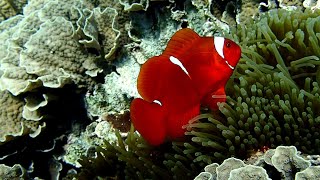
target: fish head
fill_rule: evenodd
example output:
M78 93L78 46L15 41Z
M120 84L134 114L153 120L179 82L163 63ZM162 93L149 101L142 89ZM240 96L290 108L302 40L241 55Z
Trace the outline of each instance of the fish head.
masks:
M234 70L241 56L241 50L240 46L233 41L229 39L222 37L214 37L214 43L215 49L216 51L223 60L226 65L232 70Z

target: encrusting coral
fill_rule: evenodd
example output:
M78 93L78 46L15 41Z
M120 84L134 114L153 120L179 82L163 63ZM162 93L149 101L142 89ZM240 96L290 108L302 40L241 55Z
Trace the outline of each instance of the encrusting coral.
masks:
M94 169L100 167L109 168L111 174L104 173L99 175L125 176L130 178L139 177L161 177L162 170L166 170L170 177L179 179L181 175L185 178L194 176L196 171L205 166L214 162L220 162L231 156L244 158L249 155L249 151L255 151L266 146L272 148L282 145L295 145L299 151L310 154L319 153L320 149L319 129L320 121L319 110L320 106L319 91L320 76L319 59L320 55L319 46L320 21L319 17L320 11L312 11L308 9L304 11L288 11L280 9L271 10L257 19L249 21L247 25L239 25L232 35L224 34L239 42L242 47L243 54L233 76L227 86L227 102L219 104L220 113L203 114L191 120L193 123L185 127L189 130L186 134L187 139L183 142L173 142L171 147L166 147L163 153L146 145L142 139L132 131L124 142L119 135L118 144L108 144L104 147L98 147L98 158L81 161L84 166L82 173L86 174L86 169ZM126 172L119 175L120 170Z

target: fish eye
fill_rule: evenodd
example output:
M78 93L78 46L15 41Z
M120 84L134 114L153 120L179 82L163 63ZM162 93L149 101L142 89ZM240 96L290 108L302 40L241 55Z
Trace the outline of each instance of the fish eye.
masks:
M229 42L227 42L226 45L227 48L230 48L231 47L231 43Z

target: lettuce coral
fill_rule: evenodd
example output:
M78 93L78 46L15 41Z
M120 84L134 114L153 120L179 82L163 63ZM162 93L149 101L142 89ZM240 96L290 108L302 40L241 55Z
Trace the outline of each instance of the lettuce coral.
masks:
M0 40L5 43L0 45L1 50L0 57L1 69L0 88L4 90L8 90L15 95L30 91L41 86L52 88L63 87L65 84L74 83L81 87L92 84L92 77L96 77L98 73L103 70L97 66L98 61L102 61L113 55L117 46L119 31L115 29L117 12L111 8L107 8L103 11L93 6L89 1L66 1L62 0L56 1L48 0L46 1L31 1L23 8L23 15L16 16L5 21L0 24ZM93 54L91 47L96 49ZM94 37L95 41L90 40Z
M147 10L147 9L149 5L149 0L119 0L119 3L124 6L124 10L127 11L132 11Z
M296 179L297 180L312 179L319 179L320 177L320 167L318 166L313 166L309 167L304 170L297 173L295 177Z
M38 99L34 97L33 100L29 98L24 100L24 99L14 96L7 91L0 91L0 101L1 105L0 112L0 123L1 127L0 136L0 145L5 142L10 140L18 136L23 136L21 135L29 134L29 136L34 137L38 135L41 131L41 129L45 127L45 123L41 121L42 117L39 110L43 106L47 105L47 99L45 95L44 95L42 100L35 100Z
M0 164L0 176L4 179L25 179L30 178L27 175L27 170L23 168L20 164L16 164L11 167L9 166L3 165L5 164Z
M311 163L307 160L303 159L297 152L297 149L293 146L280 146L275 149L270 149L263 154L262 154L253 162L247 162L245 163L241 160L234 158L228 158L220 165L217 163L210 164L205 167L205 172L200 173L195 179L201 180L205 176L211 176L211 179L223 180L228 179L232 180L259 179L269 180L274 179L302 179L307 176L306 171L311 173L309 177L315 177L313 173L317 172L320 166L311 166Z
M27 4L27 0L14 0L16 1L8 0L1 0L0 3L0 22L5 20L20 13L21 13L23 6L25 6Z
M40 116L36 118L33 117L39 108L48 104L34 101L34 96L40 96L47 100L42 94L48 91L55 92L52 89L64 87L67 84L75 84L77 88L87 88L92 85L95 77L102 72L102 64L107 66L109 58L114 54L118 44L118 38L120 33L117 29L117 11L112 8L106 8L103 10L94 7L93 2L85 0L78 1L60 0L30 0L27 5L23 8L23 14L15 16L5 20L0 23L0 71L0 79L1 101L9 106L2 107L0 121L3 126L1 128L0 143L9 141L14 137L28 134L33 137L37 136L45 125ZM9 111L11 116L16 116L16 118L8 117L7 122L5 118ZM13 108L10 103L12 101L18 104ZM0 5L5 2L9 3L10 1L1 1ZM14 109L14 113L10 112ZM2 95L3 92L6 96Z

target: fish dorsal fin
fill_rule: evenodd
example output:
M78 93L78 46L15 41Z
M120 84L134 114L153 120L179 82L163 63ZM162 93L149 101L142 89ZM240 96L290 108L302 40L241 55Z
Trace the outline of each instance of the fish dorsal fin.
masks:
M193 45L194 41L195 41L201 37L191 29L187 28L183 28L175 33L172 37L168 43L168 44L162 55L171 56L178 56L178 55L183 53L189 49Z

